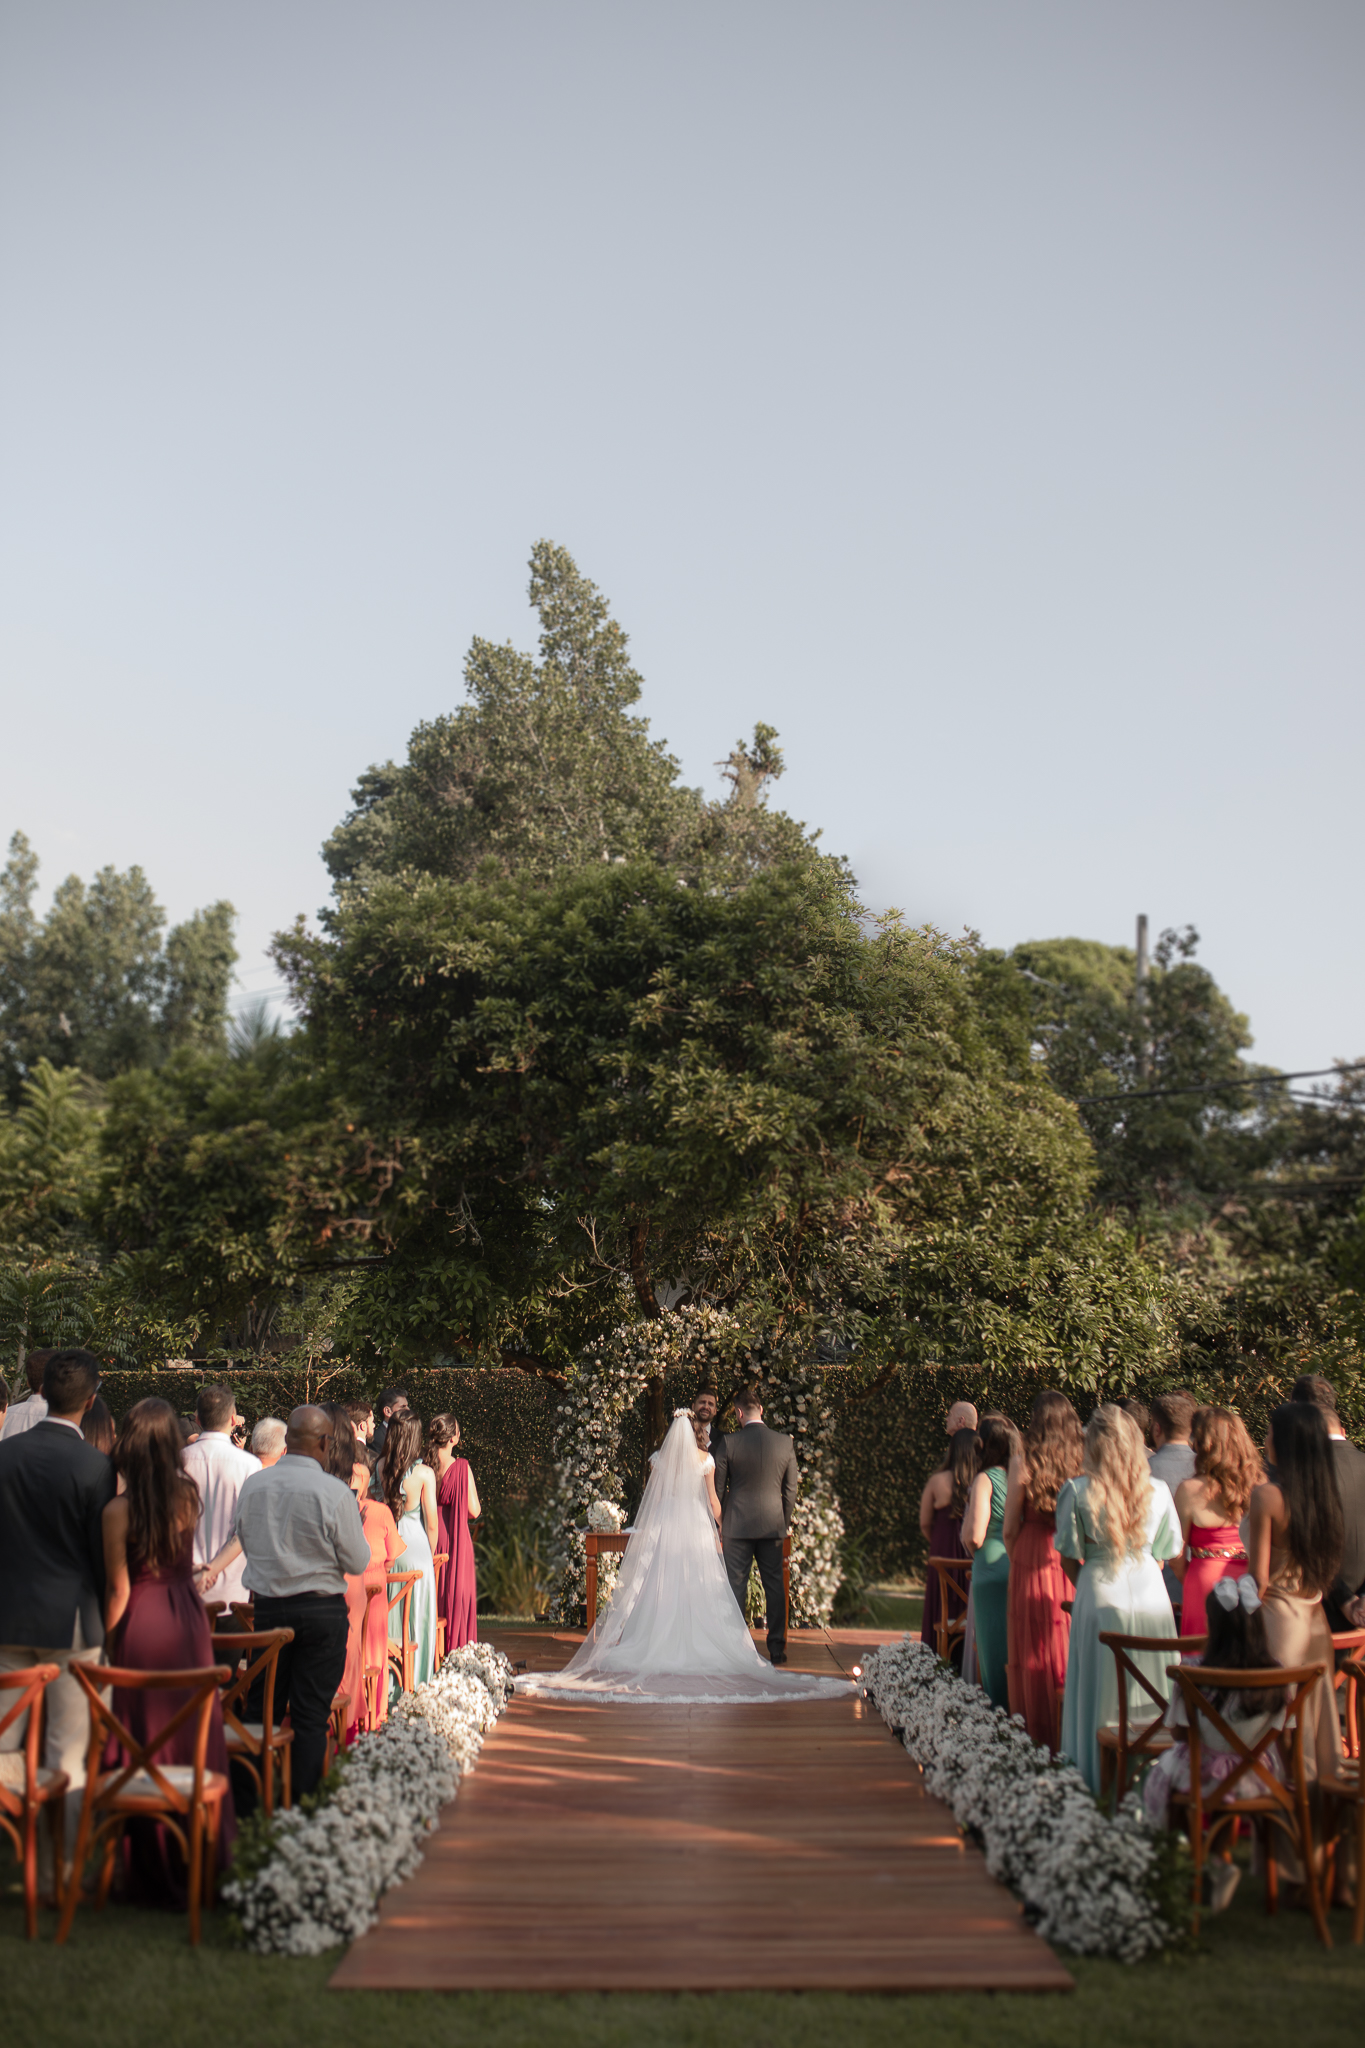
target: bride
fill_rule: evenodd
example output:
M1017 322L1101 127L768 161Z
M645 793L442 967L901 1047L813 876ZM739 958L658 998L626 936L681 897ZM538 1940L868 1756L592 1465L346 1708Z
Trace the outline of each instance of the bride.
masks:
M613 1598L567 1667L559 1673L518 1677L517 1692L532 1696L573 1696L659 1702L715 1704L849 1697L850 1682L776 1670L759 1656L729 1584L722 1558L719 1505L712 1480L714 1460L697 1442L691 1411L679 1408L652 1468L624 1556Z

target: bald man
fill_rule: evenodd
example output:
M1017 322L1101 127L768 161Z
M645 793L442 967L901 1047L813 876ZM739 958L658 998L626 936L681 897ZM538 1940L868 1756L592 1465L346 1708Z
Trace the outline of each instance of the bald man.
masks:
M968 1401L958 1401L951 1406L946 1419L946 1432L950 1438L962 1430L975 1430L978 1425L978 1415L976 1407Z
M332 1434L331 1420L319 1406L297 1407L288 1418L284 1457L275 1465L250 1475L242 1485L230 1540L206 1568L199 1583L205 1593L237 1555L245 1555L244 1585L253 1597L256 1630L292 1628L295 1638L280 1651L274 1698L277 1717L288 1710L293 1730L292 1779L295 1798L314 1790L322 1774L330 1709L345 1667L347 1641L346 1574L363 1574L372 1559L354 1493L326 1470ZM252 1699L251 1717L261 1719L262 1705Z

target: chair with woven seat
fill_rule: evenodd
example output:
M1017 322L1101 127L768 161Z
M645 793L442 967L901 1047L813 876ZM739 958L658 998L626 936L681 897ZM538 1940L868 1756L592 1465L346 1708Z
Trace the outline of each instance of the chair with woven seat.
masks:
M230 1761L240 1766L254 1784L266 1817L273 1815L277 1772L282 1807L292 1805L291 1778L293 1728L274 1724L274 1695L278 1662L282 1648L293 1640L292 1628L254 1632L221 1632L212 1637L213 1653L230 1672L221 1694L224 1731ZM250 1694L259 1680L261 1719L250 1717Z
M1135 1653L1175 1654L1183 1658L1201 1653L1207 1639L1206 1635L1174 1637L1129 1636L1118 1632L1100 1632L1099 1642L1113 1653L1117 1669L1118 1721L1098 1729L1101 1798L1111 1798L1115 1811L1125 1797L1132 1771L1172 1747L1175 1739L1164 1723L1168 1700L1134 1660ZM1134 1684L1150 1703L1150 1711L1141 1700L1134 1715L1129 1686Z
M939 1593L938 1615L934 1625L936 1654L945 1663L949 1661L952 1644L965 1636L965 1620L972 1561L965 1557L944 1557L930 1555L927 1567L936 1573ZM959 1610L949 1619L949 1593Z
M102 1849L96 1910L105 1906L113 1876L116 1851L126 1822L133 1818L159 1820L176 1839L185 1858L190 1940L197 1946L201 1932L201 1898L212 1906L222 1803L229 1790L228 1776L207 1768L206 1755L213 1705L231 1673L225 1666L154 1672L93 1665L73 1660L69 1668L86 1693L91 1717L87 1775L72 1867L56 1937L58 1944L66 1942L77 1910L87 1857ZM186 1695L165 1724L145 1744L134 1737L102 1695L111 1691L170 1691ZM186 1765L157 1761L159 1754L187 1727L193 1731L194 1763ZM104 1759L110 1741L117 1743L128 1760L106 1769Z
M388 1606L390 1617L395 1607L400 1608L400 1636L396 1639L390 1637L388 1652L388 1668L396 1678L402 1692L412 1692L414 1684L418 1643L412 1632L412 1589L422 1576L421 1571L387 1572Z
M1322 1945L1332 1947L1324 1910L1322 1880L1316 1864L1304 1755L1302 1719L1316 1687L1326 1679L1324 1665L1253 1670L1226 1670L1180 1663L1168 1671L1180 1690L1188 1723L1190 1790L1170 1792L1171 1816L1183 1815L1194 1863L1193 1932L1199 1932L1203 1872L1210 1846L1225 1830L1230 1838L1242 1818L1260 1824L1264 1835L1267 1913L1277 1907L1277 1865L1272 1850L1273 1830L1286 1837L1299 1863L1310 1909ZM1289 1695L1282 1720L1278 1715L1252 1743L1206 1697L1212 1691L1266 1692L1283 1687ZM1213 1748L1236 1759L1229 1775L1206 1785L1202 1779L1207 1730L1218 1738Z
M42 1664L0 1674L0 1704L8 1692L20 1696L0 1714L0 1736L27 1715L23 1747L0 1751L0 1827L11 1840L22 1871L26 1937L31 1940L37 1935L37 1831L40 1814L46 1809L52 1835L54 1870L60 1870L65 1796L69 1781L67 1774L40 1766L45 1689L60 1675L58 1665Z

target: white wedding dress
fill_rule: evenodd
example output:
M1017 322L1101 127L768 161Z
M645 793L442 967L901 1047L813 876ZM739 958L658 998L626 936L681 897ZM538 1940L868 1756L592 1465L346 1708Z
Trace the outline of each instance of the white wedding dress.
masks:
M680 1704L723 1704L849 1697L852 1682L774 1669L757 1651L729 1585L707 1497L706 1476L715 1462L698 1450L689 1411L680 1408L655 1460L622 1562L614 1596L567 1667L559 1673L518 1676L516 1692L534 1697L579 1697Z

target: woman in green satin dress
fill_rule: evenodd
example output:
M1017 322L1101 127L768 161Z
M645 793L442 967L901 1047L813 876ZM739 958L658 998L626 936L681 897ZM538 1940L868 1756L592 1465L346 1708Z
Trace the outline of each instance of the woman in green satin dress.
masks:
M973 1562L971 1583L976 1645L981 1684L995 1706L1008 1708L1007 1660L1009 1559L1002 1536L1009 1461L1019 1448L1019 1434L1005 1417L994 1413L981 1417L977 1475L972 1483L962 1523L962 1541Z

